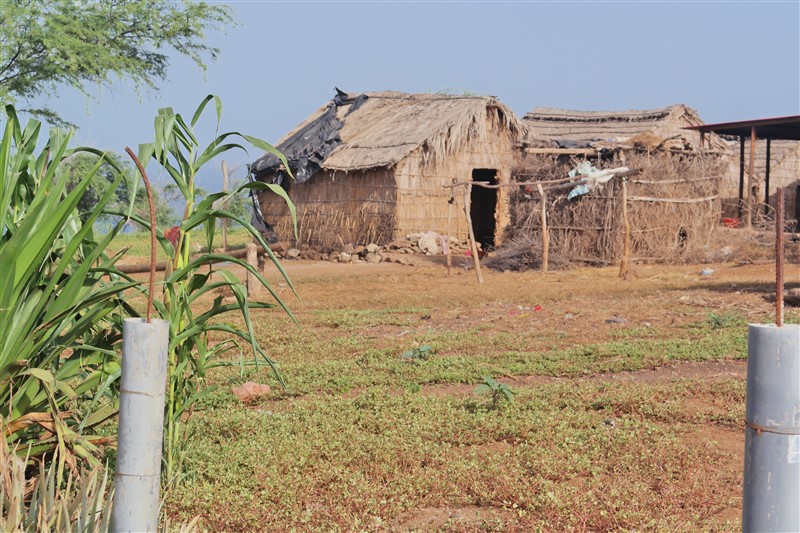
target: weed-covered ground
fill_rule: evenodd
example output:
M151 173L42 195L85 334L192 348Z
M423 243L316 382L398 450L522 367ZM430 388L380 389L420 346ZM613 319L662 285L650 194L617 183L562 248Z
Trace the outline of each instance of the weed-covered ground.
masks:
M289 302L300 324L296 326L277 309L255 312L258 338L280 366L288 388L283 391L267 368L221 369L207 377L216 390L203 399L194 417L195 432L190 451L191 477L172 492L166 507L174 519L202 516L202 526L211 531L393 531L736 530L740 528L747 322L772 322L772 305L763 298L772 290L770 266L712 266L714 274L702 277L698 266L639 266L630 280L619 280L616 269L577 269L555 273L485 273L486 283L478 286L472 273L458 269L450 279L443 268L286 262L302 301L298 302L273 270L268 273L279 294ZM244 406L229 391L246 380L271 384L271 395ZM496 393L474 394L486 375L494 380ZM797 266L787 267L787 280L800 280ZM497 386L513 390L513 402L508 402ZM797 323L800 313L789 309L786 319Z

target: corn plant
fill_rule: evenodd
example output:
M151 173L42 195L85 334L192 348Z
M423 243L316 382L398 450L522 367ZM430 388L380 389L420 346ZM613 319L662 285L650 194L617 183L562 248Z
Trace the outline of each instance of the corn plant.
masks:
M124 178L122 171L91 212L80 217L76 207L104 159L102 152L86 148L69 149L70 133L52 129L41 150L37 148L43 126L32 119L23 128L12 106L5 107L0 145L0 418L5 439L35 458L58 448L58 477L61 481L66 463L73 467L81 459L96 463L97 446L112 439L92 434L94 428L117 413L116 386L120 370L116 348L121 338L121 320L136 313L122 300L122 292L137 285L114 270L118 256L108 257L104 249L121 228L121 221L103 236L95 235L92 227ZM72 190L66 190L67 179L61 175L61 161L79 150L99 155L97 166L76 182Z
M270 293L278 305L291 316L289 309L258 271L244 261L225 254L207 253L190 256L191 243L198 236L205 239L205 250L212 250L217 219L231 219L243 226L264 249L290 286L294 290L285 272L260 233L246 220L231 212L215 208L223 200L248 189L269 189L285 198L294 218L294 208L281 186L258 183L246 183L229 192L212 194L198 202L195 180L200 169L214 158L234 149L246 151L241 142L275 154L287 164L282 155L270 145L259 139L235 132L221 134L204 147L198 140L194 129L210 101L215 103L217 127L221 117L222 104L218 97L208 96L199 106L188 123L170 108L160 109L155 119L155 140L151 143L140 146L138 158L144 163L153 161L168 174L183 196L184 208L182 220L176 232L170 232L171 242L162 238L161 242L170 259L161 288L163 300L154 302L160 317L170 322L170 336L166 398L163 478L168 485L179 480L184 473L184 461L187 441L190 437L189 419L196 401L213 389L205 387L205 376L209 369L221 366L266 363L272 370L282 386L283 381L274 362L269 358L255 337L250 310L272 308L274 304L249 300L245 284L230 269L213 267L217 263L236 264L248 270ZM219 317L230 312L238 312L244 321L244 329L223 321ZM204 302L220 290L232 293L237 303L226 304L218 293L204 309ZM214 344L208 340L211 332L221 332L229 336L227 340ZM240 347L241 340L251 348L254 358L245 362ZM228 351L239 349L239 360L221 358Z

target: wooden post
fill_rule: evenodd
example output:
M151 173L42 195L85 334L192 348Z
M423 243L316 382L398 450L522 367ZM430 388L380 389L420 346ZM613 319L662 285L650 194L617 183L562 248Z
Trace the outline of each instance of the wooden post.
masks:
M451 246L449 238L450 238L452 227L451 223L452 219L452 210L454 202L454 196L451 188L451 195L448 204L447 232L447 247L446 252L447 270L447 274L449 278L451 276L452 258L450 247Z
M467 184L464 188L464 207L472 254L478 282L481 284L483 283L483 278L480 265L480 261L475 240L470 211L470 197L472 188L471 184Z
M258 279L248 270L246 276L246 284L248 293L248 297L256 297L261 295L262 286ZM246 260L247 264L253 267L258 272L258 256L257 252L258 248L256 244L252 243L246 243L246 250L247 251Z
M627 192L627 179L622 177L622 211L624 230L623 255L621 262L619 277L627 278L629 266L630 246L630 227L628 215Z
M755 191L753 186L756 186L754 174L755 144L756 146L756 129L753 125L751 129L750 151L747 198L746 225L746 229L752 229L752 215L755 210L756 204L758 200L757 187Z
M228 218L222 218L222 235L223 251L227 253L228 245L227 236L228 222ZM221 165L223 176L223 191L228 192L229 180L228 172L225 160L222 160Z
M546 195L541 184L537 184L537 186L541 200L541 220L542 228L541 226L542 240L542 256L541 269L542 273L548 273L549 255L549 234L547 225L546 208Z

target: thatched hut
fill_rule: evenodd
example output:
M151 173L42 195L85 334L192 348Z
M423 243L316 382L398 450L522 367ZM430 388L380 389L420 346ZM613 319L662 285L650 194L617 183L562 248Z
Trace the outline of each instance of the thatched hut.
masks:
M464 199L457 195L453 203L448 185L456 181L485 181L494 184L506 183L510 180L516 147L525 129L511 110L492 97L376 92L352 95L339 92L333 100L319 109L278 142L276 147L287 157L294 178L289 177L277 158L268 154L253 163L251 170L259 180L282 184L297 207L298 241L331 249L345 243L383 243L413 232L430 230L463 238L467 237L467 227L462 212ZM471 195L471 211L477 240L489 244L497 238L508 220L507 188L489 189L475 187ZM284 202L274 193L263 193L260 200L264 217L282 239L292 239L291 220Z
M623 167L639 170L639 175L627 178L624 190L628 200L624 204L621 179L613 179L590 190L576 190L567 186L547 195L546 206L551 251L562 258L606 264L622 260L626 232L623 205L627 205L627 224L631 259L669 262L695 259L701 254L720 218L719 184L727 166L727 143L714 134L705 136L704 150L700 151L700 133L683 128L703 124L696 112L685 105L676 105L661 109L641 111L593 112L538 108L525 115L523 121L528 129L513 179L522 182L563 178L581 162L590 162L595 169ZM541 200L535 188L518 189L510 198L511 215L507 238L538 236L540 229Z
M566 149L593 146L600 149L606 146L652 149L695 150L700 147L700 133L683 128L704 124L697 112L686 105L680 104L653 110L633 110L606 112L569 110L543 107L535 108L524 116L523 120L528 130L526 141L527 146L550 145ZM726 144L716 136L708 139L714 148L726 148Z

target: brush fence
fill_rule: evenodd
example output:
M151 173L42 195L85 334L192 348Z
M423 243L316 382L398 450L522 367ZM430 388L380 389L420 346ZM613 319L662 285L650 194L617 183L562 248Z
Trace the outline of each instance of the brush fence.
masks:
M667 151L655 154L627 151L618 153L602 167L626 166L640 171L636 176L627 177L627 215L629 224L630 260L673 263L694 261L701 257L720 218L719 184L726 162L717 156L677 154ZM614 178L602 188L572 200L567 200L568 188L549 192L545 195L550 251L569 260L601 264L615 263L623 259L625 232L622 204L622 178ZM506 230L505 239L533 238L541 241L541 201L535 186L514 187L510 199L510 223ZM515 168L513 179L518 182L563 178L576 163L575 159L538 155L526 155Z

